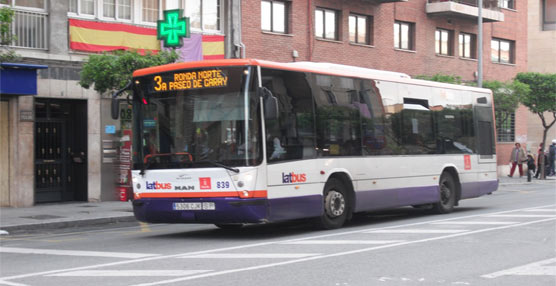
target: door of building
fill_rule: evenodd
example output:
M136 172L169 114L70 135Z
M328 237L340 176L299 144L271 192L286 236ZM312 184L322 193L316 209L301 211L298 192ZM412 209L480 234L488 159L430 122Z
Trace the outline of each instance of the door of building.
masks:
M87 113L86 101L74 100L36 99L35 104L35 199L35 203L70 201L85 201L87 197Z

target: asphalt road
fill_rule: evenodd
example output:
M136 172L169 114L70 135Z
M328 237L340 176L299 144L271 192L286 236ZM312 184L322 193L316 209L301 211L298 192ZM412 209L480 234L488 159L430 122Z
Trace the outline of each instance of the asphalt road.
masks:
M454 213L446 215L430 215L421 210L406 208L356 215L352 221L342 229L330 231L315 230L309 220L261 226L252 226L236 231L223 231L211 225L146 225L90 229L69 233L41 233L24 236L0 237L0 285L239 285L243 286L302 285L326 285L337 286L360 285L556 285L556 185L544 184L503 186L494 194L475 199L462 201Z

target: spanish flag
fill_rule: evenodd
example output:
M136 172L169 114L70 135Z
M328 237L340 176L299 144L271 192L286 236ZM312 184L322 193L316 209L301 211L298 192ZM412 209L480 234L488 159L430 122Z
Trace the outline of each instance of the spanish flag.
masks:
M156 29L135 26L126 24L116 23L109 23L71 19L69 20L70 40L70 49L89 52L99 52L126 49L134 49L141 52L150 51L156 53L160 48L160 44L157 38Z

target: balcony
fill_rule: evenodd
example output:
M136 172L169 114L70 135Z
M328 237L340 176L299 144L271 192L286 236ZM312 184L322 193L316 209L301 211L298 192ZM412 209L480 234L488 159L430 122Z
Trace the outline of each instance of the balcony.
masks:
M17 37L12 45L13 47L48 50L48 14L44 12L29 11L25 10L14 9L15 15L13 22L11 26L12 33Z
M459 17L473 19L477 20L479 10L477 5L478 1L476 0L428 0L426 6L426 13L430 15L434 15L452 17ZM500 10L498 4L498 0L483 0L483 7L482 12L483 22L500 22L504 21L504 15Z

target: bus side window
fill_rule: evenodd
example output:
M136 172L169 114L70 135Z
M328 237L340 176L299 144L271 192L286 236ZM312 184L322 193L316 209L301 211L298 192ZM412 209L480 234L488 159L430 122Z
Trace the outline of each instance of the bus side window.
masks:
M290 160L314 158L316 153L314 146L314 127L313 102L310 89L305 73L262 69L262 76L263 86L269 89L278 100L279 114L276 120L265 120L267 155L268 162L286 160Z

